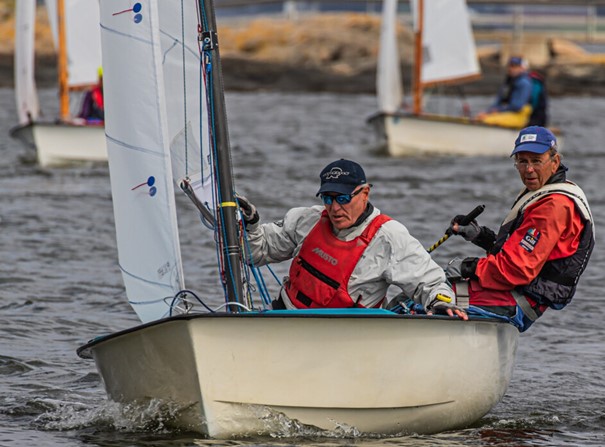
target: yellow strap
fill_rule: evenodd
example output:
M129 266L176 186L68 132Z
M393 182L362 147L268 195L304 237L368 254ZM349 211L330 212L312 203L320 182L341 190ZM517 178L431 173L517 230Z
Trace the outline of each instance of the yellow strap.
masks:
M235 207L237 206L236 202L222 202L220 205L220 207Z
M444 302L449 303L452 301L452 298L449 297L445 295L441 294L437 294L436 296L436 300L437 299Z

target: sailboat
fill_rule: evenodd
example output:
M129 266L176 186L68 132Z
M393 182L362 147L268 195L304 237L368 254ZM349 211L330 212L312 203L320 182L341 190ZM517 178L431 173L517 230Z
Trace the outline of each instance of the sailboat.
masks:
M76 350L82 359L93 359L110 399L134 409L158 401L171 407L169 425L222 439L280 433L284 420L315 429L361 434L431 433L469 425L485 415L503 396L511 378L519 332L510 324L478 317L467 321L441 316L403 315L384 309L356 309L270 310L270 300L253 297L252 276L245 261L245 235L238 211L231 163L218 38L212 0L138 0L100 0L107 119L106 131L119 260L128 299L142 324L93 338ZM178 230L175 191L185 191L206 224L214 230L220 260L218 274L225 293L208 301L198 298L202 295L185 286ZM209 302L225 302L213 309Z
M99 22L99 14L97 2L88 0L46 0L46 6L58 55L59 105L60 115L55 119L43 119L40 110L34 76L34 36L36 17L36 0L21 0L16 3L15 64L15 93L19 124L11 130L11 135L35 146L38 164L42 166L55 166L87 161L107 161L107 156L103 122L87 123L74 119L70 111L70 92L85 89L97 83L101 58Z
M437 154L471 156L509 156L520 129L485 124L474 121L469 116L457 116L430 114L423 111L424 90L429 87L466 83L481 76L466 0L411 0L414 26L414 45L412 107L406 111L402 107L404 98L403 94L396 35L398 0L384 0L376 85L379 111L367 120L376 128L381 138L385 139L389 155L394 156Z

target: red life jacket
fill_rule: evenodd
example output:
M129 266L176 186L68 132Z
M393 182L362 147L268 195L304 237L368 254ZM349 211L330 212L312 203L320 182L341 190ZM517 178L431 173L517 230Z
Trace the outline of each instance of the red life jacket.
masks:
M92 90L92 99L94 104L100 111L104 111L104 103L103 92L102 92L100 87L99 86L95 86Z
M333 234L331 224L326 211L324 211L319 221L312 229L304 240L299 254L294 258L289 271L289 280L286 286L287 295L296 308L333 308L364 307L358 304L362 297L354 299L348 294L348 281L361 256L380 227L392 218L382 214L374 218L361 235L350 241L342 241Z

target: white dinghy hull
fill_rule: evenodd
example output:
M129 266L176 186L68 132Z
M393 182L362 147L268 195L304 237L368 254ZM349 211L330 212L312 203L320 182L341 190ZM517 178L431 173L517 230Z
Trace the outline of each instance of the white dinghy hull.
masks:
M511 325L486 319L466 321L437 317L405 317L382 311L328 311L268 312L257 314L214 314L174 317L96 339L78 350L80 356L94 358L110 399L124 403L144 402L153 399L175 404L182 409L174 421L176 427L200 432L216 439L275 433L274 422L280 413L303 424L329 430L347 427L363 433L389 434L408 433L433 433L469 425L482 417L502 398L510 381L519 332Z
M108 158L104 125L78 125L66 123L36 122L11 130L11 135L35 147L37 162L41 167L57 167L88 162L107 162Z
M443 116L429 115L388 114L382 113L374 116L369 120L386 141L388 154L395 157L402 156L435 155L470 156L510 156L514 146L514 142L518 135L519 129L495 126L472 122L468 119Z
M39 165L45 167L52 167L84 162L107 162L107 151L104 125L82 125L34 123L32 127L33 136L37 150L37 157Z

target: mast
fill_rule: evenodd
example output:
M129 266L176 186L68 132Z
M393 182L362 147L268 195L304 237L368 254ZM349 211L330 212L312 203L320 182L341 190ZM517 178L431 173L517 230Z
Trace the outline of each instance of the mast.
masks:
M226 273L227 292L229 301L244 304L242 276L240 265L241 253L238 234L239 230L237 220L237 207L234 192L234 187L224 94L224 90L216 23L213 0L200 0L200 5L203 12L202 35L204 50L211 50L212 58L211 69L212 85L210 106L216 123L214 134L216 145L218 169L216 180L219 186L220 202L218 209L222 216L221 220L224 226L224 230L221 234L226 262ZM240 310L240 306L229 306L231 311L236 312Z
M65 9L64 0L57 0L57 13L58 35L58 74L60 103L60 116L62 121L67 121L69 117L69 94L68 85L67 62L66 34L65 19Z
M417 26L415 32L414 70L413 77L414 81L413 90L413 113L418 116L422 111L422 102L423 88L421 76L422 72L423 54L423 38L422 40L424 21L424 0L417 0L417 12L416 16L417 20Z

